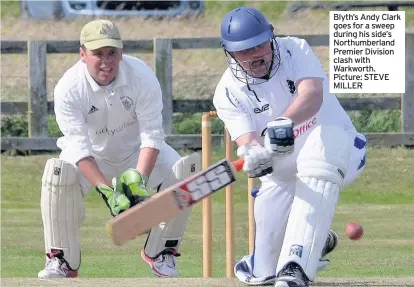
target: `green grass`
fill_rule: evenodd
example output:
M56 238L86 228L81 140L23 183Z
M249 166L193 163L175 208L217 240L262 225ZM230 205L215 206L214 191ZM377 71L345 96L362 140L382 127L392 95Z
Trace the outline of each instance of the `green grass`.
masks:
M2 19L7 18L18 18L20 15L20 1L0 1L1 17Z
M368 149L367 168L355 182L342 191L333 227L339 234L341 239L339 248L330 257L332 262L329 268L321 273L320 277L365 277L376 276L391 277L412 275L412 268L414 261L411 251L414 247L412 223L414 219L414 197L412 190L414 178L409 175L414 168L414 150L402 149ZM44 264L42 226L40 210L40 182L44 164L51 155L24 157L1 157L2 195L1 209L2 258L1 271L2 277L34 277ZM81 230L82 252L81 277L148 277L152 276L147 266L139 257L139 252L145 241L144 236L120 248L111 244L106 234L104 226L109 216L108 210L96 193L92 192L86 196L86 218ZM201 206L197 205L193 210L181 251L179 270L182 277L202 277L202 259ZM225 248L224 227L225 221L224 192L220 192L213 196L213 260L214 264L213 273L215 277L225 276ZM236 259L246 254L248 249L247 234L247 201L246 176L239 175L235 190L236 240ZM358 221L365 227L364 240L352 241L345 239L344 228L348 221ZM223 152L216 152L213 157L214 161L223 157Z
M267 17L269 21L273 21L277 20L284 11L289 2L290 1L205 1L205 14L208 19L221 21L225 14L231 10L243 6L247 6L254 7L261 11L265 12Z

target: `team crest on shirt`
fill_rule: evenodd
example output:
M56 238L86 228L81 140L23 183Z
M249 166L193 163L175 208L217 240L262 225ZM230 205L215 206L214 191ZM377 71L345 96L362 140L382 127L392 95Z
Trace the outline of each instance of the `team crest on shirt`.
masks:
M131 98L127 96L122 96L121 99L121 101L126 110L130 110L133 105L133 102Z

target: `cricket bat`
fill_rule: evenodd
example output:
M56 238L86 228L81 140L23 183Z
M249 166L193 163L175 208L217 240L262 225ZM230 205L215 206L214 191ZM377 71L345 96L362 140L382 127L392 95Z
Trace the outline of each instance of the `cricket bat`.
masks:
M142 234L146 233L153 227L164 221L168 221L175 217L184 210L199 202L204 198L229 185L235 181L235 171L241 171L245 160L241 159L232 162L226 159L223 159L215 164L184 180L152 196L146 200L140 203L118 215L107 222L107 231L113 243L120 246Z

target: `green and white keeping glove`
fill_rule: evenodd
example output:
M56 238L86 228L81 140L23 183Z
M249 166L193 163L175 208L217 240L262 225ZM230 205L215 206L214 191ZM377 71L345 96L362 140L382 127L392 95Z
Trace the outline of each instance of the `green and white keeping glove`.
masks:
M125 171L118 177L113 180L113 186L116 186L116 189L122 190L130 202L131 207L144 200L148 198L150 195L146 188L147 183L149 178L142 175L135 169L130 168Z
M130 201L122 189L113 188L103 184L96 186L96 189L103 199L108 207L112 216L115 216L119 214L128 209L131 205Z
M103 199L108 207L112 216L116 216L129 208L146 199L150 196L150 195L146 189L148 178L143 176L135 169L128 169L119 176L112 179L112 187L102 184L97 186L96 189Z

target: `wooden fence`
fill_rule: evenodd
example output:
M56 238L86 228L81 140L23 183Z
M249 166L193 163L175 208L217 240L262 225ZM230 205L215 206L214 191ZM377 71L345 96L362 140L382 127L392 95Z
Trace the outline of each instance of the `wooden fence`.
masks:
M27 54L29 61L29 102L1 102L1 109L2 115L27 114L29 126L29 138L13 137L1 139L2 150L12 149L23 150L41 150L58 151L55 138L48 138L47 123L48 115L54 114L53 103L47 101L46 76L47 54L58 53L79 53L79 41L1 41L1 54ZM174 49L220 49L219 38L189 38L161 39L156 38L152 40L124 41L124 52L138 52L153 53L156 74L160 82L163 93L163 101L164 107L163 112L164 128L167 135L167 141L175 148L186 148L197 149L201 148L201 135L172 135L172 122L173 112L189 112L193 113L214 110L211 100L173 100L172 87L172 57ZM376 110L401 109L402 115L402 122L401 133L370 133L366 135L371 145L395 146L400 145L414 145L414 33L406 33L406 67L405 80L406 92L400 97L389 98L385 97L365 98L339 98L341 103L345 110ZM307 40L310 46L329 46L329 35L295 35ZM222 136L216 135L212 137L214 143L222 142Z

